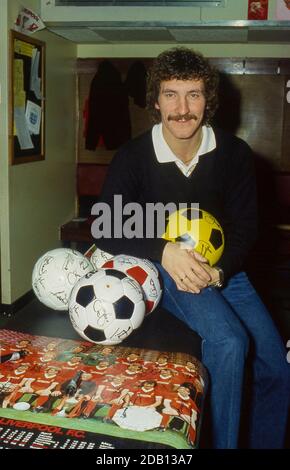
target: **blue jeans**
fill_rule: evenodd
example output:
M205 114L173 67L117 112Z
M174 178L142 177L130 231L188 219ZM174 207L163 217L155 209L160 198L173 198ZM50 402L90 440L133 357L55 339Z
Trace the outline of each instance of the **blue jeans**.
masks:
M286 350L269 314L244 272L239 273L232 277L225 288L220 291L211 287L203 289L200 294L195 294L179 291L172 279L160 264L156 264L161 274L164 284L164 292L161 305L199 334L202 339L202 358L210 376L210 397L213 432L214 447L228 449L237 447L238 440L244 369L250 338L254 348L252 401L250 423L250 447L258 449L283 448L290 397L290 367L286 359Z

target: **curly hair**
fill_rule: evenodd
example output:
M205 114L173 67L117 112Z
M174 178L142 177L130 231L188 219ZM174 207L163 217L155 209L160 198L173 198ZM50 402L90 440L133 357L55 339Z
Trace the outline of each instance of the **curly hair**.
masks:
M153 123L159 123L161 119L160 111L155 108L159 95L161 82L174 79L181 80L203 80L205 89L206 106L203 120L203 124L209 124L215 113L218 106L218 88L219 78L217 70L210 65L208 60L204 58L202 54L196 52L190 49L182 47L177 47L163 52L156 58L147 76L147 109L149 112Z

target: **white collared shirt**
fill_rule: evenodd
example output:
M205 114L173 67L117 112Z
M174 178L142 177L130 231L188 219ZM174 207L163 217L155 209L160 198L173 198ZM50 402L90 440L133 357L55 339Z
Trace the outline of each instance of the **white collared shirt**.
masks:
M200 156L209 152L216 148L216 141L214 132L211 126L202 126L202 139L201 144L194 158L190 162L186 164L181 161L172 151L167 143L164 138L162 130L162 122L153 126L152 131L152 136L153 144L156 156L159 163L175 162L178 167L183 174L188 177L192 172L196 166L199 160Z

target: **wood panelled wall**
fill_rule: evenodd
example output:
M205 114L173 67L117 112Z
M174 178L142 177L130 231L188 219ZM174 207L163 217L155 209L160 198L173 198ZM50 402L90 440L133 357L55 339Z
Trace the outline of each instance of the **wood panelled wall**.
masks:
M217 125L234 133L247 141L259 158L275 171L281 172L290 171L290 98L287 102L287 94L290 90L290 59L224 59L210 59L212 64L217 67L221 74L220 91L220 105L215 120ZM115 152L107 150L104 146L98 146L95 151L85 150L83 110L86 99L89 95L90 85L100 62L104 59L79 59L77 68L78 84L78 163L108 164ZM131 97L129 106L132 128L132 138L149 128L151 124L146 110L135 105ZM122 79L124 79L132 63L138 59L108 59L119 69ZM152 64L152 59L141 59L147 69Z

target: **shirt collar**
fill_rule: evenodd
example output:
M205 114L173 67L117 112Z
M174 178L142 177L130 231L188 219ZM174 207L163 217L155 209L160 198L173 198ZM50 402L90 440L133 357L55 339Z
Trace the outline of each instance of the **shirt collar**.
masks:
M202 141L200 146L195 156L188 165L185 165L172 151L165 140L163 135L162 128L162 122L153 126L152 131L152 136L153 144L156 156L159 163L175 162L187 168L197 164L200 156L209 152L216 148L216 141L214 132L211 126L202 126Z

